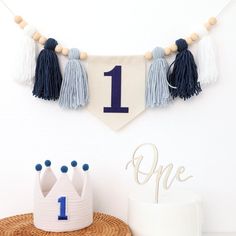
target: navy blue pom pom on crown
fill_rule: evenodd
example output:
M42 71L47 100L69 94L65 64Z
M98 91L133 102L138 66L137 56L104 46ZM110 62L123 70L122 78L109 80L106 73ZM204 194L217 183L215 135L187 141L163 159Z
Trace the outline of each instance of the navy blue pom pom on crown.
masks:
M78 166L77 165L77 160L76 162L75 160L71 162L71 166L74 167Z
M83 168L84 171L88 171L89 169L89 165L88 164L84 164L82 168Z
M42 169L42 165L41 164L37 164L35 167L36 172L37 171L41 171Z
M45 162L45 166L48 167L52 166L51 165L51 161L50 160L46 160Z
M63 173L67 173L68 171L68 167L66 166L62 166L61 169L62 174Z

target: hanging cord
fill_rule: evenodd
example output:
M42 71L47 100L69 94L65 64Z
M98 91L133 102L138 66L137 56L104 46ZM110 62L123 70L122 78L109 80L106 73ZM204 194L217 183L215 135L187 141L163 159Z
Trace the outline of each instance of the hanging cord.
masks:
M229 6L232 1L233 0L227 0L224 6L223 5L223 9L222 7L221 9L216 16L218 18L224 11L228 6L229 8Z
M16 16L16 15L12 9L7 5L5 1L1 0L0 1L7 10L14 16Z

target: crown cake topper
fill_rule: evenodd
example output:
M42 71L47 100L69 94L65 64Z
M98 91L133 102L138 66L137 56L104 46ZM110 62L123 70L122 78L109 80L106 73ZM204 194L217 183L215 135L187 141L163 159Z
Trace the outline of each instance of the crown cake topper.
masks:
M92 189L89 177L89 164L84 164L81 171L77 166L77 162L72 160L71 165L74 169L73 171L72 180L67 176L68 166L61 166L61 175L58 180L51 168L51 161L47 160L45 162L46 169L41 177L42 165L38 163L35 168L37 172L34 196L34 225L39 229L50 232L66 232L78 230L87 227L93 223L93 208Z

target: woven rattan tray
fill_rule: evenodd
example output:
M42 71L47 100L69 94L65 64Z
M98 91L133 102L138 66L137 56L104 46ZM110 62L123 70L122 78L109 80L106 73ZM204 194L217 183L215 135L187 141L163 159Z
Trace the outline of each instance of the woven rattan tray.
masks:
M131 232L128 226L123 222L115 217L100 213L94 213L94 223L90 227L77 231L62 233L57 233L45 232L38 229L34 227L33 222L32 214L28 214L15 216L7 218L0 220L0 236L63 236L61 235L70 236L131 236Z

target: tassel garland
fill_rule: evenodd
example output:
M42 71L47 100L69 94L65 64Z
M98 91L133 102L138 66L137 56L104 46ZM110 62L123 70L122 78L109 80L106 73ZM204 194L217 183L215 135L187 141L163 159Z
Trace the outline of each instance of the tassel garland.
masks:
M18 49L18 54L16 57L16 68L14 71L14 78L17 82L28 85L32 85L34 82L35 75L36 59L36 46L35 42L32 37L36 31L37 30L33 27L29 25L27 25L24 29L24 30L21 41L21 45Z
M59 105L64 108L77 109L77 108L85 106L88 102L88 85L87 74L85 69L83 65L79 59L80 57L80 53L78 49L74 48L72 48L69 52L69 60L65 68L64 78L62 84L59 101Z
M174 98L179 97L182 99L186 100L195 95L197 95L202 91L201 88L200 84L198 81L198 76L197 67L192 54L188 49L188 45L185 39L180 39L176 41L176 43L178 51L175 61L173 62L169 68L168 73L168 81L171 85L170 90L171 96ZM173 70L171 72L171 70L172 65L173 66Z
M164 49L157 47L152 51L153 60L148 73L148 78L146 84L146 107L155 107L164 106L168 104L170 102L171 98L169 91L169 88L167 78L167 73L169 65L168 64L165 58L165 54Z
M215 52L214 50L213 43L210 36L209 37L209 33L206 29L203 37L200 41L198 45L197 56L197 61L199 77L198 81L203 85L212 83L217 81L218 75L218 70L216 62Z
M55 39L49 38L46 42L44 48L40 53L37 60L35 79L35 82L33 90L33 95L40 98L47 100L56 100L59 98L61 85L62 81L62 77L57 56L54 50L58 43Z

